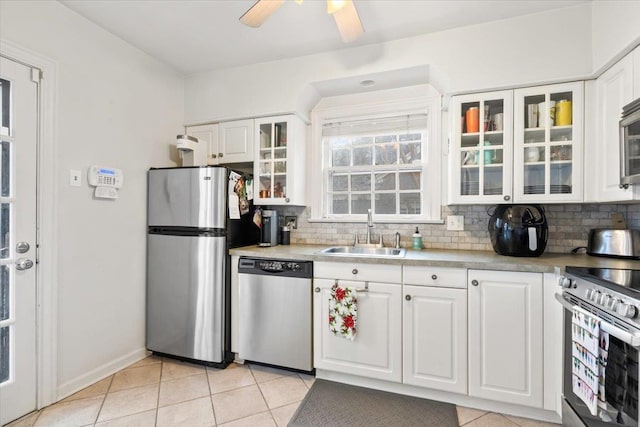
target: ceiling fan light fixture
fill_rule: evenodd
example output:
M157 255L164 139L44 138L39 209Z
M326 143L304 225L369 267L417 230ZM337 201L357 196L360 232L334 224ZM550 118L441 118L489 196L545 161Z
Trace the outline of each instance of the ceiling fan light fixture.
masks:
M333 15L335 21L341 35L342 40L345 44L357 40L364 32L364 30L356 9L355 6L351 0L347 0L342 8L336 11Z
M333 14L346 6L346 3L350 2L350 0L327 0L327 13L329 14Z

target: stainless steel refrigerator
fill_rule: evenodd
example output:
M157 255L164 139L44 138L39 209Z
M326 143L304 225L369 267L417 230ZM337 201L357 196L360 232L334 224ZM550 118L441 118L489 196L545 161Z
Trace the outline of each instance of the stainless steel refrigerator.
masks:
M238 219L229 219L229 191L233 191L233 185L229 186L229 169L218 166L201 167L152 168L148 172L146 335L146 348L153 352L185 359L206 362L211 365L223 367L233 358L230 349L230 265L229 248L257 243L259 229L252 222L252 208Z

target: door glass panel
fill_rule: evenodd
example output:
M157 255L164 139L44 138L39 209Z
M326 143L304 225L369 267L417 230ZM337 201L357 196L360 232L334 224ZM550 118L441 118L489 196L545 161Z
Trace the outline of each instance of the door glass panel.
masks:
M8 265L4 265L0 267L0 321L7 320L10 314L10 270Z
M5 136L9 136L11 131L10 128L11 119L10 108L10 94L11 84L8 80L0 79L0 135Z
M4 259L9 258L10 254L10 203L2 203L0 206L0 259Z
M0 197L9 197L10 195L11 181L10 177L11 169L10 171L11 151L11 144L6 141L2 141L0 144Z
M274 147L286 147L287 143L287 123L285 122L274 123L275 136L274 139Z
M270 149L272 144L271 143L271 125L269 124L261 124L260 127L260 146L261 150L264 149Z
M286 188L287 184L286 179L286 175L279 175L274 178L273 197L276 198L282 198L286 197Z
M10 348L9 331L9 327L0 328L0 384L1 384L9 379L10 369L9 360L10 362Z

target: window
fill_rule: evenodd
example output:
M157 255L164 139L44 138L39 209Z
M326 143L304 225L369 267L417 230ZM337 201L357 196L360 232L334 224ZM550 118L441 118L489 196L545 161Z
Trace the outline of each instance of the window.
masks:
M422 216L423 170L425 164L422 160L423 146L427 137L427 114L390 117L357 121L324 123L322 133L323 155L326 165L326 195L327 217L356 214L366 214L369 208L374 214L400 216L407 215Z
M314 162L315 174L319 181L311 185L318 189L312 208L311 221L359 221L366 217L367 210L371 209L377 221L388 222L423 222L440 221L440 196L441 192L439 147L437 129L439 121L439 110L436 118L429 115L435 108L426 108L424 99L420 107L399 112L396 102L390 111L384 112L384 106L379 103L366 109L369 114L355 116L352 108L344 108L345 116L341 116L343 109L314 112L315 151L321 158L321 162Z

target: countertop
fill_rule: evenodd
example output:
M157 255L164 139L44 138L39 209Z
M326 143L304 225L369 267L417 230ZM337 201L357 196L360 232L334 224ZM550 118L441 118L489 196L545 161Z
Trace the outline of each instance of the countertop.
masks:
M350 262L398 265L431 266L512 271L536 272L561 274L567 266L575 266L636 269L640 270L640 260L631 260L590 256L586 254L576 254L546 253L539 257L514 257L504 256L488 251L449 250L439 249L424 249L420 251L407 249L405 257L395 258L387 258L367 256L342 256L319 254L319 251L331 245L296 245L280 245L273 247L259 247L254 245L231 249L229 253L233 255L277 259L302 260L333 262Z

